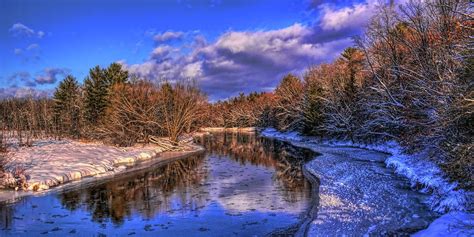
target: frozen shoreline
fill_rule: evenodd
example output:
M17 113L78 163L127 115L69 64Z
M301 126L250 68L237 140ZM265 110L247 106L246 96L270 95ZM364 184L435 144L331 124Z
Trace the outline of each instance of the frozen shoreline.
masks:
M347 181L338 177L345 173L350 172L360 172L357 170L351 171L349 166L346 167L347 171L342 170L338 175L332 176L334 172L323 169L324 164L328 162L334 162L334 169L338 169L338 162L346 162L347 158L354 159L360 159L360 157L375 157L386 154L380 161L384 163L386 167L393 169L394 167L396 173L407 178L410 182L412 186L420 184L424 187L419 194L426 197L423 202L428 204L431 209L438 212L446 212L449 210L459 210L463 211L469 208L469 194L463 190L454 190L457 184L452 184L443 179L439 170L434 164L424 161L418 157L414 158L403 155L395 144L387 144L376 146L359 145L346 142L332 141L325 141L321 142L310 137L301 136L295 132L281 133L274 129L266 129L261 132L262 136L286 141L296 146L308 148L320 153L324 154L306 165L306 168L316 176L324 176L323 179L329 179L332 185ZM320 188L320 209L318 215L329 215L320 220L316 219L313 221L310 233L315 234L322 234L319 231L327 226L324 222L333 218L339 210L328 207L337 203L346 205L339 197L345 195L338 192L337 188L333 189L330 185L323 183L327 181L322 180ZM450 230L445 228L457 225L456 220L453 216L460 216L474 218L474 214L459 212L451 212L439 218L443 221L434 221L429 227L429 229L436 229L443 228L438 223L444 224L444 231L457 231L461 233L465 233L472 234L473 230L467 228L463 230L457 229ZM353 149L355 153L358 148L363 148L368 152L377 152L381 155L373 154L365 154L363 151L356 155L347 154L347 150ZM346 160L339 160L333 157L335 146L341 151L339 155L347 156ZM377 226L372 226L367 229L366 234L375 233L372 231L377 231ZM391 191L392 188L385 186L381 188ZM419 236L423 236L428 232L419 232ZM357 182L350 185L359 185ZM353 179L348 174L348 179ZM417 218L406 217L409 219L415 219ZM347 182L343 186L349 186ZM451 218L445 218L448 214ZM337 193L335 198L332 194ZM373 188L371 192L377 191ZM331 193L328 197L326 193ZM416 232L416 228L411 230ZM376 158L370 162L376 161ZM338 224L344 224L343 221ZM414 213L414 217L418 214Z
M468 209L474 205L473 201L474 193L460 189L456 191L457 183L452 183L446 180L441 170L433 163L423 159L423 154L409 155L403 154L399 145L393 142L389 142L384 144L374 144L370 145L353 143L348 141L341 141L329 140L317 141L309 137L302 136L295 132L282 133L274 129L268 128L260 132L264 136L279 139L291 142L303 142L314 145L326 145L336 147L348 147L361 148L390 154L384 162L389 167L395 169L395 173L407 178L413 187L421 185L422 189L420 191L424 193L431 193L431 197L428 203L432 209L443 214L449 211L473 211Z
M105 176L116 174L125 170L127 166L132 166L142 161L171 159L175 156L180 156L184 154L198 152L204 148L195 145L193 150L179 153L173 152L165 152L157 146L151 145L138 145L133 147L121 148L102 144L98 142L93 142L87 143L78 141L68 140L57 141L55 140L42 140L34 143L32 147L21 147L11 152L11 158L8 162L7 167L21 167L27 179L24 188L28 191L36 191L45 190L68 182L80 180L86 177Z

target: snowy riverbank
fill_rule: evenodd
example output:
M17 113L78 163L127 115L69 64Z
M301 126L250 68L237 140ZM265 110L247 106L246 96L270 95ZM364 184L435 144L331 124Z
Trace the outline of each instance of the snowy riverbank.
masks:
M9 154L10 158L6 166L12 168L14 167L22 169L26 179L24 188L29 191L36 191L48 189L59 185L65 183L81 179L85 177L102 176L116 174L126 169L127 166L130 166L142 161L153 159L168 159L188 153L194 152L203 149L198 146L194 146L194 150L184 152L174 152L174 154L167 154L172 152L165 152L159 147L152 145L137 145L133 147L121 148L107 145L97 142L83 142L71 140L44 140L34 142L32 147L23 147L12 150Z
M318 213L318 217L324 216L325 220L314 220L311 229L313 234L321 234L318 229L325 227L323 222L331 222L332 217L341 219L341 216L334 217L345 210L332 207L339 203L341 207L351 205L351 201L350 194L336 193L340 190L331 186L341 183L345 186L347 192L351 192L349 182L356 176L360 179L373 178L367 185L379 183L381 191L376 189L370 191L386 193L400 196L401 192L387 185L400 185L396 183L381 183L379 179L384 176L377 176L377 172L386 172L381 169L374 172L375 167L370 163L364 164L358 169L346 164L340 164L335 162L352 162L347 159L376 161L382 159L386 167L393 168L396 173L408 179L413 187L423 187L419 193L422 200L434 211L444 213L450 211L467 211L472 205L472 194L462 190L456 190L456 184L448 182L443 176L441 171L433 164L422 159L422 155L414 156L405 156L397 145L392 143L380 145L362 145L345 142L323 141L315 138L300 136L297 132L281 133L274 129L265 129L260 135L289 142L296 146L309 148L324 155L307 164L308 170L321 178L320 195L320 209ZM396 211L398 215L405 215L404 223L414 222L416 218L408 216L402 211ZM456 225L456 218L446 218L442 222L446 226ZM462 215L474 218L473 214L461 212L451 212L450 217ZM330 171L321 168L329 162L333 162L333 166ZM352 206L357 209L364 209L363 202ZM372 233L378 226L370 226L366 233ZM359 212L365 215L370 213L369 207L364 207L368 210ZM392 217L385 216L383 222L390 222ZM360 192L360 188L371 190L363 186L351 191ZM440 228L435 221L430 228ZM366 153L353 147L365 148ZM387 206L392 201L396 202L399 200L386 200ZM363 192L363 199L367 194L374 195L369 192ZM412 232L424 224L420 224L411 230ZM365 204L379 201L375 198ZM338 173L339 165L345 169ZM335 155L346 157L346 159L339 159ZM452 223L446 224L446 219L451 219ZM337 221L347 226L347 221ZM382 207L384 212L393 210ZM373 221L378 218L368 218L367 221ZM406 208L402 202L399 208ZM415 209L413 216L419 216ZM350 185L361 185L355 182ZM468 228L464 231L474 231ZM386 153L383 157L380 152ZM377 154L370 151L379 152ZM346 200L341 201L341 197ZM359 169L368 169L363 171Z

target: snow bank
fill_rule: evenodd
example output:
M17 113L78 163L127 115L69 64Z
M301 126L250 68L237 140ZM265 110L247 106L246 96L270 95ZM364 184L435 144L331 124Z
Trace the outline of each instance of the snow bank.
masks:
M474 214L470 214L463 212L452 212L442 216L431 223L428 228L417 233L412 236L417 237L423 237L427 236L431 237L460 236L474 236Z
M132 165L139 161L149 160L156 157L160 157L163 151L159 147L152 145L143 145L125 148L121 148L105 145L97 142L93 143L87 143L76 141L66 140L62 141L48 140L44 140L35 142L32 147L21 147L12 152L12 158L7 165L8 168L21 167L28 178L26 184L26 189L36 191L45 189L65 183L87 177L119 172L125 169L125 165Z
M289 141L314 143L335 146L345 146L356 147L389 153L392 155L384 161L388 167L394 168L396 173L409 179L413 187L422 186L420 192L431 192L431 197L427 204L434 210L438 212L445 213L449 211L465 211L474 206L473 201L474 193L460 189L456 190L458 184L449 182L445 177L444 173L432 162L426 160L424 154L408 155L404 154L400 146L395 142L389 142L382 144L375 144L369 145L361 144L357 144L347 141L324 140L322 141L309 137L302 136L295 132L289 132L283 133L271 128L267 128L260 133L264 136Z

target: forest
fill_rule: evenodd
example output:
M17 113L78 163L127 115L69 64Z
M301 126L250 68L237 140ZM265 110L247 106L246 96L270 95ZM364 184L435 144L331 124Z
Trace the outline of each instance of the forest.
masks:
M40 138L98 140L118 146L131 146L137 143L148 143L151 137L168 137L171 143L177 143L181 137L205 127L273 127L281 131L298 131L304 135L370 144L387 141L397 141L407 154L422 153L444 170L451 180L459 182L461 188L472 190L474 186L473 142L474 132L474 76L473 41L474 22L468 1L433 1L412 1L398 8L391 5L380 8L365 30L365 34L354 38L354 45L344 50L339 57L332 62L311 66L301 75L295 73L285 75L273 91L244 94L222 101L210 102L199 86L198 80L147 80L130 75L119 63L113 63L104 69L98 66L92 68L82 84L72 75L66 76L57 87L52 97L7 98L0 101L0 150L5 153L9 138L17 138L21 146L30 146L34 140Z

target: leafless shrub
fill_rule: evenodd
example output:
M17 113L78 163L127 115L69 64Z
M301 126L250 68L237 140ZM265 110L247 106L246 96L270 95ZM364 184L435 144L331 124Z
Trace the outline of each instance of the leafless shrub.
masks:
M110 104L106 111L105 119L105 123L98 129L102 137L111 143L123 146L129 146L139 142L144 142L148 141L148 136L153 135L163 135L162 125L158 119L157 114L158 114L156 105L159 99L159 90L152 83L145 81L138 81L131 84L116 84L111 91Z
M187 82L179 82L173 85L169 83L163 83L160 88L158 100L156 106L157 116L158 120L166 135L172 142L177 143L179 137L184 133L188 133L197 128L196 125L203 115L204 110L206 106L206 97L195 84Z

